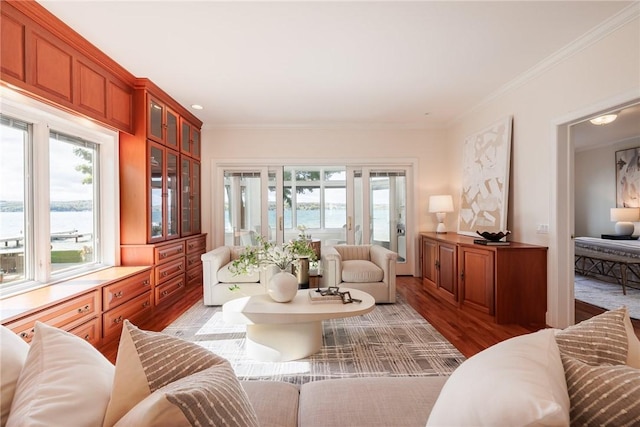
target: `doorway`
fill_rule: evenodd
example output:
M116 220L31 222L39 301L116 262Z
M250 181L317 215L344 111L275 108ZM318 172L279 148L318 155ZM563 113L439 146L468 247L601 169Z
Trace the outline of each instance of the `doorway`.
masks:
M551 229L549 255L549 267L553 280L550 281L549 296L556 301L550 307L550 318L552 323L558 327L565 327L575 323L574 270L575 205L574 200L575 187L574 142L571 137L571 126L607 112L637 104L640 100L635 92L631 92L604 101L598 104L559 119L552 123L554 148L552 162L555 166L552 171L552 195L550 207Z

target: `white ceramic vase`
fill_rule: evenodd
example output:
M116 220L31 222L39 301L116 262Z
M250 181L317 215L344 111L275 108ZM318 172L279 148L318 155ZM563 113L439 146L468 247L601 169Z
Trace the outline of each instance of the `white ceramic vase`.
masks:
M296 296L298 289L298 279L292 274L285 271L281 271L274 274L269 281L267 287L267 293L274 301L283 303L291 301Z

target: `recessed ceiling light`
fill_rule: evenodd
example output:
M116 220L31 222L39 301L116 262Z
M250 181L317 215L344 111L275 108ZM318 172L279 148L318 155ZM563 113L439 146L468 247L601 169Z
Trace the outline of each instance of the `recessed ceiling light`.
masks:
M193 109L198 110L202 110L205 108L201 105L197 104L192 104L191 107Z
M612 122L617 119L617 114L610 114L606 115L600 116L590 120L591 123L595 125L604 125L608 124Z

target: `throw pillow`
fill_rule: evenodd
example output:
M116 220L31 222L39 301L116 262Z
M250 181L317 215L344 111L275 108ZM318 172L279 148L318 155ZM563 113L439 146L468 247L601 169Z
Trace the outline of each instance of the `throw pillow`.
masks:
M456 369L445 384L434 406L427 422L427 426L513 426L517 425L538 426L567 426L569 422L569 400L560 353L554 337L554 330L546 329L538 332L516 337L497 344L469 358Z
M564 366L569 396L571 405L570 416L572 426L599 425L634 426L640 424L640 370L625 365L607 366L592 366L572 357L561 355Z
M25 341L12 331L4 326L0 325L0 392L0 427L4 427L7 421L19 376L27 357L29 346Z
M628 344L628 354L626 364L632 367L640 369L640 341L635 333L635 331L629 315L628 309L627 308L624 320L625 328L627 336Z
M259 426L257 417L242 387L237 379L233 370L229 364L220 364L191 375L164 386L150 395L137 405L116 423L116 427L134 426L139 427L159 427L163 426L182 427L213 425L238 426Z
M556 340L562 354L578 359L590 365L610 364L615 365L626 364L628 352L628 339L624 320L627 312L625 307L616 310L608 311L557 332Z
M212 353L199 345L157 332L142 331L129 322L125 320L118 350L112 394L105 417L104 426L112 427L139 403L158 390L176 381L215 366L224 365L230 367L229 361ZM253 408L241 399L237 401L230 395L230 400L226 404L244 408L248 406L248 411L253 413ZM235 375L233 379L237 382Z
M17 383L16 391L6 426L69 426L73 425L98 426L102 424L112 387L114 367L107 359L85 340L57 328L37 322L33 339L23 368Z

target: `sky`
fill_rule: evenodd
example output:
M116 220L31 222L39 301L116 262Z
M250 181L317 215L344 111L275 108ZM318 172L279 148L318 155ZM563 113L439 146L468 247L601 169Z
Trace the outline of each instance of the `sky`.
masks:
M56 194L52 201L92 200L92 185L82 184L84 175L74 168L84 161L74 154L70 144L54 140L50 145L51 166L50 171L50 182L51 194ZM11 201L21 201L24 197L24 184L22 180L24 173L24 155L22 145L23 132L6 126L0 126L0 200Z

